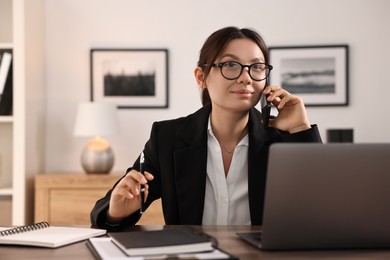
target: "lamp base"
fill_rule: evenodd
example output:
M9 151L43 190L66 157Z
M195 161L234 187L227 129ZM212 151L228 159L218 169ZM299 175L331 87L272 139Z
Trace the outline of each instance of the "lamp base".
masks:
M91 173L101 173L105 174L109 173L113 166L114 162L114 157L113 152L108 142L104 139L99 137L95 137L95 138L89 141L84 148L81 157L81 162L82 166L86 173L90 174Z

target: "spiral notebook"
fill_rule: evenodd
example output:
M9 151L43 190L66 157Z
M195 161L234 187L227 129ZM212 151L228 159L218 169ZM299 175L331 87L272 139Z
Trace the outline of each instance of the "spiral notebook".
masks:
M46 222L42 222L31 225L10 228L0 227L0 245L20 245L40 247L55 248L88 239L89 238L106 234L107 230L77 227L67 227L51 226Z

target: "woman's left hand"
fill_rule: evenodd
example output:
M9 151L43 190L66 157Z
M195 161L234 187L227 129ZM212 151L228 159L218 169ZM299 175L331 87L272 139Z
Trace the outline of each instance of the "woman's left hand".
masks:
M274 106L278 109L278 114L276 118L270 120L270 126L290 133L294 133L305 130L311 128L306 111L304 104L301 98L297 96L292 94L280 87L276 86L266 86L263 92L264 95L269 95L267 99L268 101L272 102Z

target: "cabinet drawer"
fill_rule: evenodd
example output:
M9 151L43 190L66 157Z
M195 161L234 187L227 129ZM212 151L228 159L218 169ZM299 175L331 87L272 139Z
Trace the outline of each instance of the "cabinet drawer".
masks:
M103 197L107 191L106 189L61 189L55 189L50 192L49 213L49 217L51 225L90 225L90 213L97 200Z
M90 213L97 200L105 196L107 192L121 176L117 175L79 174L49 174L45 175L37 175L35 181L35 222L47 221L52 225L90 225ZM161 204L161 200L156 200L143 215L141 219L137 224L164 224Z

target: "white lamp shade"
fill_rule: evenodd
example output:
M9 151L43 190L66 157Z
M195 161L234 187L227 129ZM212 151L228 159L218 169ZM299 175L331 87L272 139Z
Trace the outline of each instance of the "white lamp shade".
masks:
M75 136L103 136L113 134L118 132L119 127L117 111L116 105L112 103L102 102L87 102L79 104L75 122L74 133Z

